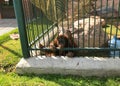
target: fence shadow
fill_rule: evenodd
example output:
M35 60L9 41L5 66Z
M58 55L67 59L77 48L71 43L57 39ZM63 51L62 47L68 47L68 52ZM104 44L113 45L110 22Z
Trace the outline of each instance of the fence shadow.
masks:
M22 55L16 52L14 51L16 50L13 50L5 46L0 44L0 47L5 48L3 49L7 50L15 55L19 57L22 57Z

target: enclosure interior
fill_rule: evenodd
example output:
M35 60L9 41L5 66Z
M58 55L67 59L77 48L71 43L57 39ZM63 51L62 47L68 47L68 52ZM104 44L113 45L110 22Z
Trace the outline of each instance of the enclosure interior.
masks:
M36 56L45 55L44 51L45 52L50 50L49 46L51 42L55 40L57 36L66 34L65 31L68 30L71 32L73 41L76 43L77 47L71 46L73 47L65 47L61 50L66 51L71 51L76 52L78 53L74 56L88 56L109 57L120 57L120 20L119 18L120 14L119 9L120 11L120 0L22 0L23 4L24 15L28 42L29 43L29 47L30 55L32 56ZM45 47L40 47L42 45ZM58 51L61 49L57 49ZM61 54L58 55L61 56Z

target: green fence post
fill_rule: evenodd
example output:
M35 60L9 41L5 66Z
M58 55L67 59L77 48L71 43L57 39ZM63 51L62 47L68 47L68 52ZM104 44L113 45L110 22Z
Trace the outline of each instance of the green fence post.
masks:
M21 45L22 51L24 58L26 58L30 57L29 48L28 50L29 45L28 47L27 34L25 28L26 28L24 18L24 16L22 4L22 0L13 0L15 13L17 20L19 30L20 36Z

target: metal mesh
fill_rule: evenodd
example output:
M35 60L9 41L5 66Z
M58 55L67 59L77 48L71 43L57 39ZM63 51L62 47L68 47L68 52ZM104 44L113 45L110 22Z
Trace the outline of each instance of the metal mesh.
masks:
M65 33L68 29L71 32L72 40L76 43L77 47L71 46L73 47L68 47L62 48L63 51L72 52L76 52L78 53L74 56L88 56L109 57L120 57L120 27L119 23L120 21L119 16L120 18L120 11L119 13L120 7L120 0L22 0L23 11L25 23L25 28L29 45L28 45L31 56L33 56L46 55L45 51L50 51L50 46L49 48L50 43L56 39L60 34L67 34ZM56 50L60 51L61 49L57 45ZM60 53L59 51L59 56L63 56ZM42 45L45 47L40 47L40 45Z

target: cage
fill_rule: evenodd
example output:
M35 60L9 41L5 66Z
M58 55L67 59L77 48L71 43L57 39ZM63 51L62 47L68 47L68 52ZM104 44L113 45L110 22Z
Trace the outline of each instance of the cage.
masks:
M70 57L83 56L96 57L94 56L101 57L120 57L120 4L120 0L14 0L14 6L17 19L18 23L21 42L23 54L23 56L27 58L28 57L39 56L44 55L49 57L54 56L66 56Z

